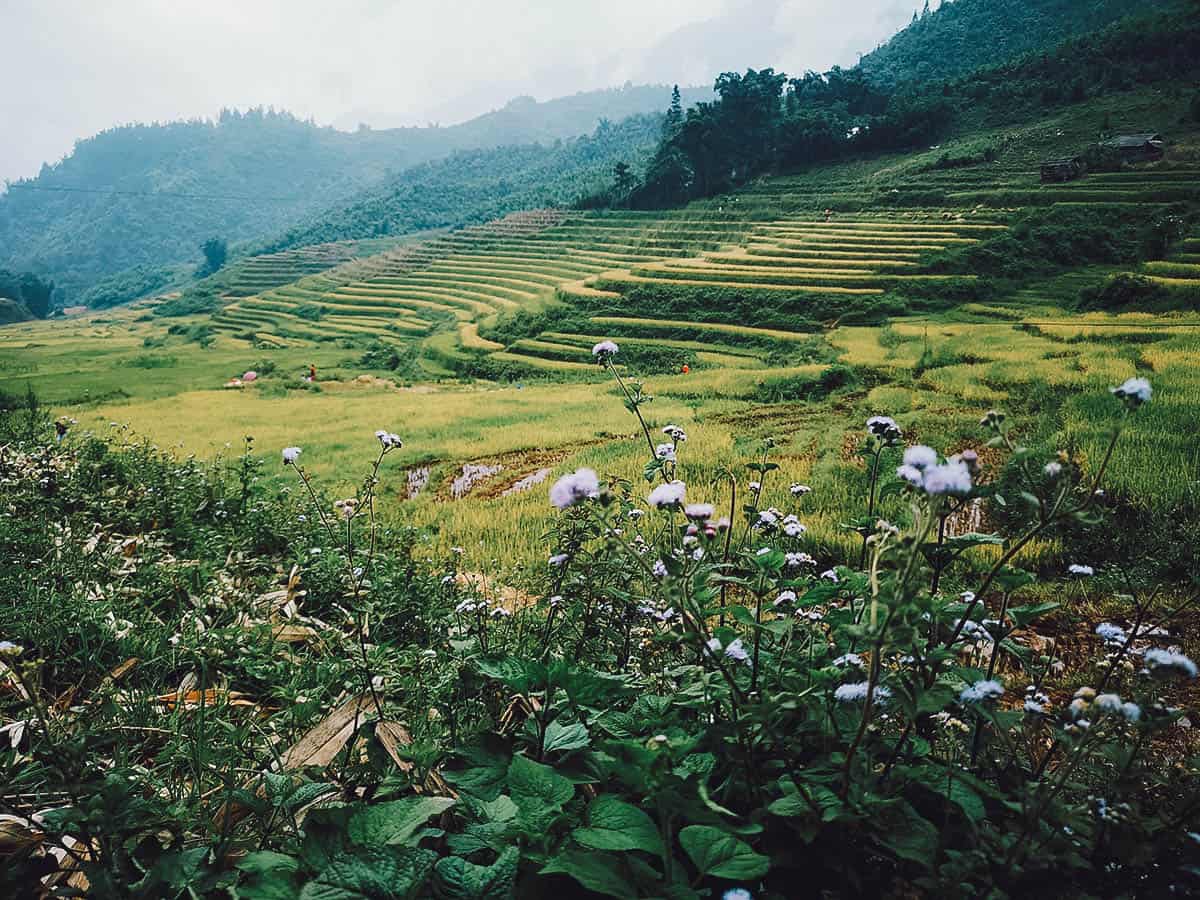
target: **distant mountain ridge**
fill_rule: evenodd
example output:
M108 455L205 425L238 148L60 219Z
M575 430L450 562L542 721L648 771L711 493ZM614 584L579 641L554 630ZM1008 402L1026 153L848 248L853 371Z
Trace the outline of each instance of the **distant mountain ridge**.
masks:
M670 86L627 86L538 102L529 97L517 98L501 108L456 125L343 132L271 110L223 111L217 119L119 126L78 142L70 155L54 165L44 165L37 177L13 182L0 199L0 266L54 278L64 301L75 297L100 279L137 266L159 266L194 259L200 242L215 234L234 243L275 233L319 210L335 206L389 175L454 153L511 145L548 144L594 131L598 123L665 108L670 98ZM712 95L708 89L689 89L689 101Z

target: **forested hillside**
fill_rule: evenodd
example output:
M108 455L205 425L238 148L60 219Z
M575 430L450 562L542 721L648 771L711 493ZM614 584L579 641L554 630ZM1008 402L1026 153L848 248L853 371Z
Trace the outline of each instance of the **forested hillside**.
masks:
M915 15L911 24L879 48L861 58L859 67L872 82L888 85L955 77L982 66L994 65L1038 49L1060 43L1070 37L1095 31L1131 14L1181 6L1180 0L1084 0L946 0L933 12L927 0L923 12Z
M1200 56L1200 28L1195 17L1182 19L1177 13L1159 12L1128 18L1102 29L965 75L941 81L912 80L893 87L875 81L859 68L790 78L771 69L722 74L715 85L719 100L668 111L663 137L639 185L631 180L623 193L614 185L610 193L613 204L647 208L668 206L730 190L756 177L852 156L928 146L964 130L1028 118L1063 103L1081 102L1092 96L1167 81L1177 90L1193 90L1196 61ZM947 167L986 161L982 158L946 160ZM1137 122L1134 127L1162 127ZM931 52L922 58L943 58Z
M402 233L452 225L485 221L520 209L567 204L610 179L614 166L620 162L641 165L653 150L661 132L661 116L634 116L616 124L602 123L593 134L549 145L537 144L464 152L408 170L365 192L350 202L315 216L267 243L253 245L254 252L269 252L316 243Z
M569 138L592 131L599 121L665 108L670 94L666 86L631 87L579 94L542 103L520 97L503 108L456 126L341 132L274 111L223 112L217 120L125 125L81 141L64 161L45 166L36 178L13 183L0 198L0 265L52 276L68 302L104 277L137 266L155 266L197 258L199 243L216 234L233 243L269 234L309 214L333 206L387 175L458 151ZM706 90L692 90L689 98L711 94Z

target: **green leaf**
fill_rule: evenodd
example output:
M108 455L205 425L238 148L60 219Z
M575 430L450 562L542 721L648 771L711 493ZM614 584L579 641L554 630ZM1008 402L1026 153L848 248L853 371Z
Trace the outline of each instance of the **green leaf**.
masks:
M347 833L351 842L361 846L379 846L391 844L402 844L408 841L427 820L454 805L456 801L448 798L428 797L407 797L402 799L361 809L352 816L348 824Z
M939 682L927 690L921 692L917 700L916 713L937 713L951 703L958 694L958 690L952 685Z
M307 884L300 893L300 900L405 900L416 895L429 877L437 857L431 851L396 847L356 848L334 859L317 879Z
M484 800L495 799L503 790L511 758L507 747L489 746L486 741L478 745L467 747L457 751L457 755L469 765L464 769L450 769L444 772L446 778L462 792Z
M702 875L711 875L732 880L749 880L761 877L768 871L770 861L768 857L757 853L743 841L715 827L695 825L683 828L679 835L680 842Z
M958 553L974 547L986 545L999 545L1004 543L1004 539L999 535L995 534L970 532L945 539L944 546Z
M494 800L480 803L480 807L490 821L497 822L507 822L516 818L519 811L513 800L507 795L501 795Z
M911 805L904 801L881 806L875 818L876 829L875 840L897 856L928 867L933 867L939 844L939 832L935 826L917 813Z
M1017 628L1024 627L1046 613L1058 608L1061 604L1055 600L1041 603L1010 608L1008 614Z
M1008 593L1012 593L1028 585L1036 582L1036 576L1025 570L1013 567L1004 567L996 574L995 583L1000 589Z
M610 854L570 849L557 856L541 869L540 874L566 874L591 891L623 900L637 898L637 890L624 876L621 871L620 858Z
M532 814L551 809L557 811L574 796L574 786L572 782L556 772L549 766L538 763L521 755L515 755L512 760L508 772L508 785L513 800L524 814Z
M663 854L663 845L660 834L653 820L647 813L635 806L610 795L600 795L591 802L588 811L588 827L577 829L573 834L576 841L586 847L596 850L623 851L639 850L659 856Z
M590 739L586 727L578 723L567 725L561 724L559 720L554 720L547 727L544 742L544 752L565 751L575 750L588 746Z
M245 875L236 888L236 896L241 900L294 900L297 894L296 874L299 868L299 860L293 857L269 851L260 851L249 854L237 863L237 868Z
M434 888L436 896L450 900L506 900L513 897L520 853L515 847L508 847L492 865L484 866L473 864L459 857L442 858L436 865L434 876Z

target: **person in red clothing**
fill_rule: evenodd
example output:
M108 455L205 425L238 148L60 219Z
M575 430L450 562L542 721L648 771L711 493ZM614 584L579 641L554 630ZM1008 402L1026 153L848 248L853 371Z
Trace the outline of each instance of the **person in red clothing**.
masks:
M309 375L308 380L311 382L315 382L316 378L316 369L315 364L310 363L309 370Z

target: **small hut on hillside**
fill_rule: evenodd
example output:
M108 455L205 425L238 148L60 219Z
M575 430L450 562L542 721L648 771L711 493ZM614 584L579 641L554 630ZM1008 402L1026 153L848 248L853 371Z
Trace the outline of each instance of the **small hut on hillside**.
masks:
M1080 177L1084 174L1086 167L1082 158L1078 156L1045 160L1041 163L1040 170L1041 181L1045 183L1070 181Z
M1161 134L1153 132L1122 134L1101 142L1101 146L1117 152L1122 160L1128 162L1134 162L1153 161L1162 159L1165 153L1165 142Z

